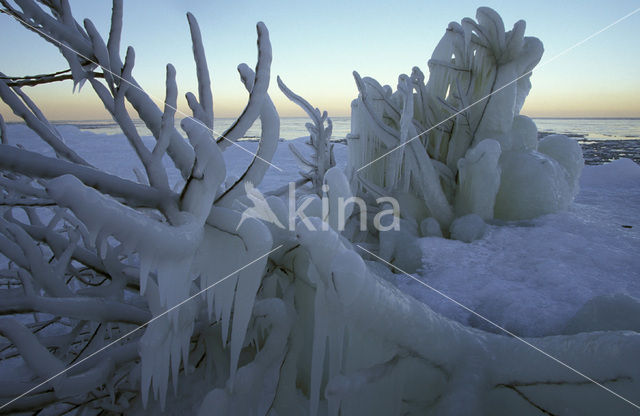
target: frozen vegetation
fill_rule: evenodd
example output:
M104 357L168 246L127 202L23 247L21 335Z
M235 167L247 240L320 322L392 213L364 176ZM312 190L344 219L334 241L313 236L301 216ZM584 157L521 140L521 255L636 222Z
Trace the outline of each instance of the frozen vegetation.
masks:
M237 68L250 97L240 117L222 134L214 133L213 101L204 45L196 19L187 15L199 84L198 93L185 95L193 115L175 129L177 88L173 66L167 65L166 99L160 109L135 82L135 52L130 47L120 59L122 0L114 0L111 29L105 41L90 21L76 22L66 1L0 1L6 13L46 34L67 60L76 87L92 88L124 133L114 137L83 133L70 126L54 127L23 91L20 79L0 79L0 97L25 123L0 126L0 254L0 412L51 414L70 413L282 415L634 414L640 399L640 275L639 246L640 166L628 160L583 169L579 145L565 136L549 136L538 142L534 123L518 113L530 88L528 73L543 54L541 41L524 36L523 20L508 31L492 9L479 8L477 18L451 24L432 56L428 82L419 70L399 78L397 91L355 74L360 95L353 103L353 130L347 146L329 143L331 119L279 82L282 92L308 112L310 137L279 147L279 117L269 94L271 50L267 28L258 23L258 61L254 70L243 64ZM261 141L238 146L237 141L259 117L262 128ZM124 105L128 102L154 135L140 138ZM369 214L365 225L383 218L379 227L358 228L362 214ZM286 198L289 182L298 184L296 199ZM341 211L341 202L357 196L363 199ZM309 219L295 216L303 208Z
M389 86L381 86L376 80L353 73L361 96L352 103L352 133L349 137L350 153L349 169L360 192L391 194L406 202L405 212L419 223L426 218L433 217L447 235L455 218L474 213L486 221L494 218L510 220L528 219L567 208L575 195L583 162L581 150L576 141L560 135L548 136L538 144L536 125L531 119L519 113L531 88L530 75L543 53L542 43L537 38L524 36L525 22L519 20L509 32L496 12L487 8L479 8L476 21L465 17L460 24L452 21L429 61L429 78L426 82L422 71L416 66L410 75L400 75L395 93Z

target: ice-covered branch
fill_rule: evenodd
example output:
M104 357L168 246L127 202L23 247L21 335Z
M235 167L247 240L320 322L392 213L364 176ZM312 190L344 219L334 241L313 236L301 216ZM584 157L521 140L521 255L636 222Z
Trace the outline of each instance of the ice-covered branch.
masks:
M0 229L5 235L10 236L20 248L24 256L25 264L21 264L20 266L29 270L31 277L38 286L43 288L49 295L59 297L71 296L71 292L63 280L63 270L56 269L51 262L46 261L40 248L32 238L19 226L4 219L0 219ZM66 263L62 266L66 269Z
M39 342L35 335L27 328L12 318L2 318L0 321L0 334L10 340L20 352L22 357L30 369L37 375L42 378L47 378L60 372L64 369L64 364L43 346Z
M177 200L178 196L174 192L164 194L156 189L103 172L93 168L47 157L40 154L6 145L0 145L0 167L29 176L44 178L53 178L67 174L73 175L87 185L95 188L106 194L124 198L135 206L157 207L161 206L166 198Z
M482 412L491 413L495 402L485 401L488 391L506 401L508 393L501 386L519 386L533 402L542 403L554 414L562 414L561 409L579 405L587 391L595 387L590 379L624 393L633 403L639 395L626 388L640 381L640 368L634 359L640 342L640 335L630 332L604 332L530 339L525 339L493 334L469 328L441 316L375 274L363 261L359 255L340 243L333 231L309 232L299 228L301 248L295 255L296 268L308 261L307 276L315 283L314 348L311 362L319 362L316 372L311 368L311 398L322 383L312 381L315 376L320 381L320 368L328 377L326 394L330 408L332 399L341 398L340 410L352 414L375 413L386 414L401 403L419 414L466 414ZM435 390L412 395L410 390L399 391L397 396L389 392L400 380L409 380L412 385L428 380ZM595 415L614 404L623 412L632 410L633 406L603 392L603 397L596 406ZM512 409L527 409L532 403L513 403ZM385 387L385 396L375 395L382 383ZM349 331L348 339L339 337L344 328ZM550 388L565 385L571 389Z
M293 144L289 145L290 149L301 165L307 170L303 172L303 176L311 180L315 193L322 196L322 183L326 172L335 165L333 153L333 146L330 142L332 130L332 122L325 110L322 114L318 108L313 108L310 103L289 89L278 76L277 80L280 90L293 102L303 109L311 119L314 125L307 124L307 129L310 134L310 138L309 145L313 148L312 160L310 161L305 158ZM328 125L325 127L325 120Z
M25 224L21 223L14 219L7 219L19 226L27 232L31 238L37 241L45 243L50 246L54 253L61 253L65 248L70 246L70 241L61 235L55 232L48 227ZM80 245L73 246L72 258L77 261L103 274L107 274L106 268L101 258L92 251Z
M0 237L0 252L9 260L13 262L20 267L27 269L29 265L25 256L19 245L14 242L11 234L8 234L8 230L2 230Z
M186 217L183 225L175 227L155 221L143 214L110 198L103 195L94 189L87 187L74 176L66 175L49 181L47 185L47 190L50 196L61 206L70 208L78 218L86 224L92 237L92 243L96 243L95 239L99 236L106 238L109 234L132 245L128 249L132 249L138 244L146 240L155 242L165 248L161 251L171 252L176 247L183 253L192 251L197 242L198 226ZM170 229L175 229L169 233L174 236L174 241L163 241L162 234ZM177 245L175 239L183 241L182 245ZM104 226L107 235L100 234ZM105 241L98 241L102 245Z
M132 47L128 47L120 81L117 87L111 83L111 87L113 98L106 97L104 93L99 94L106 108L110 110L114 119L119 125L133 148L144 167L150 184L154 188L158 189L162 192L170 192L167 175L165 170L161 162L161 158L164 151L154 157L144 144L125 106L125 96L127 91L131 85L131 72L133 68L135 59L135 53ZM162 149L167 147L168 135L166 123L161 128L160 134L157 138L161 143L158 148ZM169 207L170 212L175 211L178 207ZM94 88L98 87L98 83L92 82ZM106 55L106 47L104 47L103 55ZM171 87L168 93L172 93ZM171 96L167 98L171 101ZM168 72L168 76L172 75ZM166 81L169 83L170 79Z
M104 299L84 297L57 297L28 296L24 297L15 297L3 303L0 307L0 314L19 314L36 312L50 314L56 316L63 316L80 320L90 320L100 322L120 322L141 325L149 321L151 315L148 311L127 303Z
M5 12L58 48L69 64L69 70L40 76L0 80L6 93L1 95L60 156L58 160L2 143L0 149L0 168L8 173L1 178L2 200L22 202L23 209L6 208L0 224L0 250L7 263L7 287L0 314L49 315L72 330L61 335L37 337L44 348L54 348L80 365L56 381L53 396L40 389L32 390L11 408L25 409L40 403L44 408L71 396L74 410L90 408L87 392L106 389L115 396L123 391L116 385L124 379L129 398L136 398L140 381L142 402L146 404L148 387L164 402L170 373L175 386L192 365L188 358L192 347L214 314L221 327L216 353L209 350L207 361L227 364L219 376L232 387L249 331L253 331L252 312L273 243L268 228L256 220L243 221L239 212L221 208L241 196L242 183L259 183L268 168L262 161L272 159L279 137L279 118L267 92L272 52L266 27L258 23L258 61L255 73L243 64L238 69L250 97L244 112L225 134L232 141L238 140L260 115L263 129L258 154L236 185L226 190L223 201L213 202L227 174L221 151L229 143L213 141L213 98L200 30L194 16L188 15L198 79L198 99L191 93L187 97L196 119L183 119L182 126L190 142L185 141L174 127L178 91L174 66L167 65L166 95L162 112L131 75L135 55L130 47L123 62L120 57L124 1L113 0L110 34L106 43L91 21L76 22L67 0L18 0L15 7L9 1L0 0ZM125 180L82 164L82 160L75 158L37 106L14 85L37 85L72 78L76 87L87 80L128 140L145 169L150 186ZM149 324L140 340L126 340L126 364L115 345L98 362L90 355L131 324L140 325L187 299L198 283L203 287L215 282L221 284L207 293L208 314L200 312L199 298ZM274 333L255 368L261 374L263 364L286 351L286 335L272 322ZM187 181L179 195L169 190L163 155L168 154ZM151 150L144 145L126 108L127 100L157 140ZM274 300L256 306L259 313L281 315L267 304L280 302ZM269 372L275 394L278 364L272 368ZM53 202L53 207L26 208L26 204ZM25 358L22 348L9 350L9 356ZM141 357L140 364L132 364L130 359ZM103 396L95 396L97 408ZM0 381L0 396L5 391ZM25 390L34 384L24 383Z
M219 145L212 140L211 132L205 126L191 118L182 119L181 125L188 137L197 155L192 174L184 188L181 198L182 209L194 215L201 227L209 215L218 188L226 176L226 169Z
M0 97L12 110L15 114L23 119L29 127L33 130L48 144L52 147L58 156L66 159L72 162L83 165L88 165L88 163L74 151L65 145L59 134L54 127L39 117L40 113L35 113L27 107L23 101L15 91L8 87L6 81L0 80Z
M562 147L572 155L566 157L538 145L536 128L532 120L518 114L531 87L529 79L544 50L539 39L524 36L525 22L520 20L507 32L500 15L488 8L478 8L476 21L466 18L460 23L451 22L429 61L429 78L425 85L424 73L414 67L410 77L401 75L396 93L370 79L354 74L360 95L352 104L352 132L349 137L350 159L349 171L400 199L412 201L403 207L404 216L420 222L435 217L446 235L455 218L471 214L480 216L484 220L499 219L524 219L566 208L571 198L559 195L575 195L575 172L579 171L579 147L570 147L563 138L550 139L556 149ZM529 171L528 177L536 177L546 184L534 192L526 186L516 171ZM533 161L546 159L548 168L542 168ZM576 161L575 165L560 162L568 159ZM538 202L531 207L531 197ZM367 193L361 185L359 192Z
M5 8L5 12L12 16L27 29L36 33L49 43L53 43L59 49L63 43L69 45L67 46L87 57L92 56L91 44L89 38L78 30L80 26L74 21L66 21L60 20L47 13L33 0L23 0L15 1L21 9L20 12L6 0L0 0L0 2ZM49 6L53 13L58 15L62 14L60 4L56 5L51 4Z
M355 71L354 76L360 92L360 99L364 108L365 116L371 121L368 125L367 129L374 129L376 137L381 140L385 148L392 152L387 155L388 159L384 161L375 161L369 171L365 171L363 177L368 180L374 179L376 184L382 184L388 194L395 194L399 191L406 191L412 175L419 179L415 186L419 187L420 196L432 214L443 226L447 227L453 219L452 209L442 188L440 176L436 171L431 160L421 142L415 139L418 134L412 121L413 117L413 87L405 77L400 79L398 94L402 97L403 109L400 115L398 128L387 125L375 107L364 79ZM366 151L364 147L369 146L364 130L360 135L359 142L353 145L353 152ZM381 94L385 93L379 88L374 88L374 94ZM404 160L404 169L400 166Z
M111 64L111 70L115 72L119 76L119 69L122 68L122 62L120 58L120 47L122 30L123 12L123 0L113 0L112 6L111 25L107 44L107 48L109 55L109 60Z
M213 99L211 91L211 84L207 62L199 26L196 19L191 13L187 13L193 47L193 53L196 66L196 71L198 83L199 101L196 103L190 100L190 105L196 117L205 124L206 128L213 129Z
M383 142L387 149L391 149L398 145L400 138L398 132L386 124L382 118L382 117L374 108L373 99L369 94L363 78L354 70L353 75L363 103L371 122L373 122L373 126L369 123L370 127L374 127L380 135L380 139Z
M225 149L244 135L258 117L266 97L269 84L272 53L268 30L263 22L258 22L257 27L258 39L257 43L258 49L258 60L255 69L255 74L253 86L250 93L249 100L242 113L235 121L217 140L222 150Z
M107 49L107 47L95 26L90 19L84 19L84 25L86 32L91 40L92 44L93 53L98 65L102 68L105 81L113 93L115 88L115 82L110 61L110 55Z
M245 193L244 183L257 184L261 182L270 165L264 162L272 159L278 146L280 127L280 120L276 109L270 97L267 95L260 113L261 129L261 136L258 149L252 161L243 174L215 200L221 206L231 207L234 201ZM255 74L246 64L242 64L237 67L247 91L251 91L254 86Z
M0 78L7 80L7 86L14 87L35 86L50 83L68 80L72 80L73 76L69 69L49 74L43 74L31 76L17 77L5 76ZM100 72L94 72L89 75L95 78L104 78L104 74Z
M135 110L140 118L156 139L160 136L162 128L162 112L147 94L133 78L132 80L132 86L126 90L126 98ZM167 148L167 153L184 178L188 178L191 172L195 158L195 153L193 149L184 139L175 127L172 127L169 132L170 143Z
M18 11L5 0L0 2L4 6L7 13L13 16L28 29L36 32L45 40L57 47L69 63L75 85L87 79L94 80L94 72L85 68L88 59L96 60L99 54L103 64L109 62L109 67L103 66L103 72L121 76L122 64L119 57L119 48L122 19L122 5L120 0L114 0L110 38L106 47L102 48L104 43L97 32L91 29L92 25L88 25L93 36L85 32L80 25L67 14L63 20L57 20L46 13L32 0L21 1L19 4L23 12ZM162 113L148 95L132 77L124 82L132 86L126 90L126 97L154 136L158 138L160 133ZM184 177L188 177L194 158L193 150L184 140L178 131L173 127L170 136L170 143L167 152ZM64 15L60 5L50 5L53 14L60 16ZM95 49L96 45L102 51L96 53ZM102 99L105 95L96 90ZM95 66L89 62L88 67ZM95 82L91 82L95 89Z
M33 333L23 325L10 318L2 318L0 322L0 334L12 342L31 371L41 380L50 380L44 386L33 383L17 382L13 379L11 388L7 389L5 383L0 383L0 395L7 399L2 405L4 411L27 410L35 404L44 407L71 397L81 397L95 389L105 385L114 374L114 370L135 359L137 354L135 341L123 346L115 347L99 360L90 358L76 366L70 371L65 373L64 363L47 349ZM50 394L41 394L48 386L52 386L55 391ZM34 395L23 397L25 391ZM114 387L113 383L109 388L114 393Z

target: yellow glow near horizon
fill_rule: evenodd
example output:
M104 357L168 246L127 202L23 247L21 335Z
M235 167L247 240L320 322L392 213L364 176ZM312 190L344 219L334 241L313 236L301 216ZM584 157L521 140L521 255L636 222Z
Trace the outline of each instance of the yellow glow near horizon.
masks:
M522 113L532 117L640 117L640 91L605 91L583 90L577 91L560 88L556 90L541 88L536 90L535 85L526 101ZM81 91L71 94L72 87L70 81L56 85L47 85L22 89L28 94L44 113L47 118L53 121L70 120L102 120L111 118L89 86L85 86ZM320 91L316 90L303 94L312 105L328 112L330 116L337 117L350 116L350 104L354 97L335 95L329 90ZM222 118L238 116L246 104L247 94L232 94L225 92L214 96L214 104L215 116ZM277 91L269 90L280 117L305 117L305 112ZM23 121L15 116L5 104L0 101L0 112L7 122ZM178 119L192 114L183 98L179 103ZM162 93L151 94L161 109L162 103L160 99ZM134 112L131 117L136 117Z
M640 118L640 100L635 96L612 94L591 95L587 93L551 95L542 94L529 96L521 112L531 117L570 117L574 118L587 117L619 117ZM65 96L27 92L44 113L47 118L53 121L69 120L70 121L112 119L99 100L90 94L83 93ZM350 117L350 103L353 98L343 97L330 98L319 97L315 100L310 98L311 103L322 111L326 110L332 117ZM220 118L237 117L246 104L245 97L240 97L234 100L220 100L215 107L215 116ZM281 117L306 117L305 112L296 105L283 97L274 98L274 103ZM23 120L14 115L4 103L0 102L0 113L7 122L19 122ZM181 102L177 118L191 115L190 109ZM131 116L135 118L135 112Z
M593 95L587 92L569 94L560 94L551 96L547 95L533 95L528 98L523 108L522 113L532 117L573 117L577 118L584 117L640 117L640 100L638 95L622 95L613 93Z

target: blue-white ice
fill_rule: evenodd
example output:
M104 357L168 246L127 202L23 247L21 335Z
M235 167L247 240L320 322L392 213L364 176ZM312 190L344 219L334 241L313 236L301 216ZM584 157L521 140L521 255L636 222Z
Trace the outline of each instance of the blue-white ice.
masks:
M580 192L568 211L544 216L529 221L489 224L482 239L470 243L433 237L420 239L423 268L417 273L420 279L509 330L521 335L534 336L562 333L575 314L589 301L599 296L619 294L640 299L640 196L640 166L626 159L605 165L584 167ZM130 179L136 179L132 168L138 167L129 150L127 140L121 135L101 135L81 131L71 126L59 126L60 130L68 144L91 163L108 171ZM436 311L463 323L493 331L498 331L440 295L402 275L388 272L388 276L404 291L423 301ZM272 162L282 170L269 169L260 187L262 191L278 188L298 178L298 167L286 144L281 141ZM8 125L11 143L20 143L26 148L53 155L24 125ZM241 173L252 156L244 150L232 146L225 151L230 175ZM338 166L344 167L346 163L346 146L336 143L335 152ZM241 142L244 149L253 152L258 147L256 142ZM178 181L179 175L174 171L171 180Z
M420 242L423 254L423 268L419 273L420 279L505 328L520 335L537 336L561 333L568 322L587 301L601 295L625 294L640 300L640 166L626 158L606 165L585 167L582 176L580 193L568 211L548 215L529 221L494 224L489 225L483 239L471 243L435 238L423 238ZM442 314L464 323L495 332L495 328L436 293L409 279L397 277L398 285Z

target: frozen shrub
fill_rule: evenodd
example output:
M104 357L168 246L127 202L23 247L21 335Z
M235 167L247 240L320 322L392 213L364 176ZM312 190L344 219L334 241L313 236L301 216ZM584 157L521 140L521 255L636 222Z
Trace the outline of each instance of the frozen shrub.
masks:
M486 220L496 217L506 219L525 219L566 208L576 194L582 159L580 148L571 138L551 138L538 145L536 126L531 119L519 113L531 88L530 73L543 55L543 45L537 38L524 36L525 22L520 20L507 32L499 14L484 6L477 10L477 21L465 17L460 23L451 22L429 61L429 78L427 83L421 70L414 66L411 75L400 75L396 92L370 78L354 73L360 94L352 104L352 125L349 137L349 171L358 185L357 194L367 194L374 185L405 203L401 207L402 215L420 221L427 217L434 217L446 233L455 217L474 213Z
M319 114L313 146L318 156L304 173L315 189L288 204L274 195L260 198L255 192L278 141L279 118L267 92L271 53L266 27L258 23L258 63L255 73L244 64L238 70L251 98L241 116L223 136L213 135L213 111L208 70L197 21L188 15L199 84L198 95L186 95L193 117L182 120L185 141L174 126L177 91L174 68L168 65L164 109L157 108L133 78L134 52L130 47L123 63L118 55L124 1L114 0L110 36L105 43L91 22L76 23L66 0L0 2L3 11L92 59L93 63L61 47L75 83L89 83L122 129L143 169L136 183L94 168L77 153L22 90L24 79L0 79L0 96L51 149L49 157L12 145L0 118L0 181L3 203L0 220L0 316L0 412L18 414L158 414L289 415L351 415L564 414L568 408L578 414L620 414L635 409L616 397L590 402L594 387L584 378L619 390L638 403L640 337L634 332L598 332L524 340L469 328L441 316L376 273L391 259L407 269L420 263L417 235L451 234L467 241L480 236L497 184L496 163L504 174L520 156L529 173L540 174L545 192L562 172L566 187L577 177L579 157L566 157L567 141L555 138L536 152L529 120L515 117L528 91L528 79L496 93L480 114L474 109L418 141L408 142L412 134L470 98L487 92L486 76L500 86L515 74L523 74L539 57L539 42L522 37L523 22L506 34L496 13L480 8L477 23L468 20L452 25L434 54L428 89L417 70L412 78L400 78L400 95L358 78L363 94L362 105L391 111L383 123L360 119L376 112L355 112L354 120L361 127L362 153L350 152L352 162L395 145L396 134L408 147L388 160L389 170L375 169L359 179L360 192L372 194L395 190L412 215L399 219L395 207L384 225L400 220L402 227L356 244L338 232L340 220L331 209L325 212L317 186L330 185L325 202L332 208L353 195L348 179L332 163L322 125L327 119ZM256 156L241 176L227 178L223 152L260 116L263 136ZM156 139L151 149L144 147L124 106L128 101ZM257 204L253 212L269 212L264 223L235 209L249 200ZM284 229L293 212L308 202L310 217ZM165 161L176 167L184 180L170 188ZM53 74L36 78L37 84L60 80ZM382 101L370 103L365 97L369 88ZM634 178L638 172L623 164L622 169ZM511 186L501 179L495 208L503 186ZM626 310L634 313L638 306L631 302ZM460 59L450 63L453 48ZM460 71L471 64L475 71Z
M4 411L20 412L47 407L95 415L106 409L120 413L133 403L141 403L152 413L164 409L170 378L175 392L192 368L217 366L213 377L232 386L252 318L254 303L264 273L272 238L266 226L252 217L241 223L241 213L230 209L233 202L244 195L247 183L259 184L276 149L279 133L279 117L267 93L270 75L271 49L265 24L258 23L258 62L255 73L245 64L238 67L242 82L250 94L242 115L223 134L213 134L213 101L208 68L198 22L187 13L198 80L198 95L185 94L193 116L184 118L180 124L187 141L175 126L177 98L176 70L167 64L165 107L160 110L132 76L136 52L129 46L124 61L120 57L123 0L114 0L110 31L106 42L88 18L81 24L74 19L67 0L39 2L28 0L16 2L1 1L2 11L58 48L69 65L68 71L25 79L4 77L0 81L0 97L53 152L52 158L12 145L0 118L0 174L3 202L0 221L0 247L3 285L9 275L9 292L18 306L2 309L2 315L21 314L19 319L8 317L0 322L3 345L18 362L1 361L2 371L17 364L22 372L15 375L22 387L6 389L6 382L0 388ZM66 144L62 134L22 90L23 85L37 85L63 80L70 75L76 88L88 83L128 140L132 156L143 168L134 182L97 169ZM257 155L238 179L227 179L223 151L238 140L259 116L263 131ZM149 149L137 131L126 105L146 124L156 142ZM170 187L168 171L175 167L183 179ZM260 312L265 315L282 312L262 304ZM41 339L34 334L46 327L54 333ZM43 327L39 316L47 316L49 322ZM105 350L94 359L90 353ZM207 288L205 296L194 295Z

